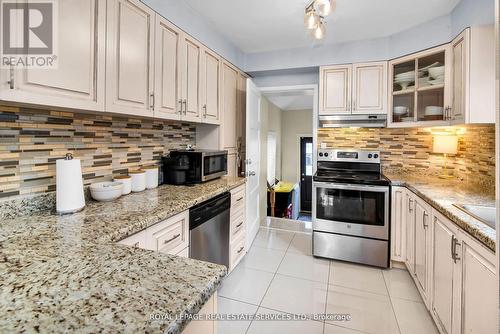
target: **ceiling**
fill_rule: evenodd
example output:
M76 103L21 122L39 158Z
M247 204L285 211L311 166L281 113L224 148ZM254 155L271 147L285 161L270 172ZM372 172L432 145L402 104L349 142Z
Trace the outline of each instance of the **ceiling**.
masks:
M310 0L184 0L193 10L203 17L219 32L227 38L245 53L252 53L314 46L316 42L310 37L303 25L304 8ZM331 44L357 40L370 39L388 36L450 13L461 0L337 0L337 8L326 20L327 34L322 43Z
M280 109L284 111L299 110L308 110L313 109L314 96L312 91L306 90L293 90L295 91L277 92L264 92L263 94L269 101Z

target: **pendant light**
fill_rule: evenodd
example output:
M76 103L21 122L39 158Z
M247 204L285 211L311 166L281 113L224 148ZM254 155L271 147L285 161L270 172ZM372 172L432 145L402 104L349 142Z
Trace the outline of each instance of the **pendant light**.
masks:
M313 5L319 16L325 17L329 15L334 9L336 4L336 0L314 0L314 4Z
M317 25L311 32L313 37L318 40L322 40L325 36L326 32L326 29L323 21L321 19L320 21Z
M311 30L311 36L317 40L320 40L324 38L326 33L326 29L324 21L325 17L332 13L336 6L336 0L313 0L305 7L305 11L304 24L307 29Z

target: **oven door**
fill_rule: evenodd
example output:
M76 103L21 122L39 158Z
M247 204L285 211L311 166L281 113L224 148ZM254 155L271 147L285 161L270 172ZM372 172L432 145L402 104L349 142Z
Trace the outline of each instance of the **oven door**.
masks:
M371 238L384 240L388 240L389 236L389 197L390 191L388 186L354 185L315 182L313 186L313 231L319 231Z
M223 176L227 174L227 152L223 151L222 152L204 153L202 156L202 181L206 181L214 179Z

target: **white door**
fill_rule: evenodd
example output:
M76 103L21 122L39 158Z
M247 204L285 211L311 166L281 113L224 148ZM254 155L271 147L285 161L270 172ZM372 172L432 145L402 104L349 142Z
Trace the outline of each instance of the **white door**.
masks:
M353 64L353 93L352 110L353 114L383 114L387 113L387 62L379 62L375 63Z
M344 114L350 114L352 110L351 101L351 85L352 65L342 65L338 66L320 67L320 91L319 95L320 105L319 115Z
M2 79L0 85L0 99L9 101L90 110L104 111L105 73L106 3L98 0L66 0L58 2L58 13L55 19L58 20L58 67L54 69L27 69L15 71L15 76L12 88L7 84L7 80Z
M107 2L107 43L106 82L106 111L122 113L137 116L153 116L152 103L153 99L154 45L154 32L155 12L138 0L114 0Z
M247 223L246 246L248 250L258 231L260 220L260 191L259 187L260 183L260 119L261 93L251 80L247 79L246 115L246 144L247 142L246 156L247 184L246 189L247 193L246 198L246 211Z

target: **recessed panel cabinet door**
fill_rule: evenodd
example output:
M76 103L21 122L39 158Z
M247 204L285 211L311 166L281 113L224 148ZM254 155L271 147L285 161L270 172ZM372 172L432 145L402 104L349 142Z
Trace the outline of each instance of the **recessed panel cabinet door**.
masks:
M239 72L234 68L228 64L224 63L223 66L223 122L222 129L223 135L222 140L224 149L232 151L236 150L237 143L236 134L236 114L238 105L237 104L237 97L239 76Z
M195 40L186 36L182 45L183 50L182 53L183 57L182 70L182 89L183 119L188 121L199 122L200 118L200 79L201 47Z
M425 304L428 305L428 290L429 284L428 280L429 268L429 255L428 257L430 241L430 210L426 204L419 199L416 199L415 206L415 275L418 287L423 297Z
M433 243L432 266L433 270L432 279L432 304L431 311L437 321L437 325L441 328L443 333L452 333L453 309L453 287L454 271L455 265L452 256L453 243L456 238L458 231L455 225L439 214L434 213L433 218Z
M109 0L108 4L107 63L107 76L106 107L107 111L142 116L152 116L153 76L154 67L153 54L154 27L155 13L138 0Z
M470 30L467 29L451 42L452 54L452 97L452 123L465 123L465 113L467 108L466 99L467 93L468 95L467 87L469 64L468 48L469 40Z
M319 115L343 114L351 114L351 81L352 65L343 65L341 66L336 66L320 67L320 91L319 93L320 105Z
M28 69L14 71L15 75L13 89L2 80L0 99L26 103L91 110L104 110L104 87L106 23L106 2L98 0L67 0L58 2L58 38L57 56L58 66L54 69Z
M221 72L221 58L216 54L206 49L204 49L202 53L202 61L201 90L202 114L203 122L207 123L218 124L220 123L220 108L221 96L220 92Z
M155 117L177 120L181 118L181 108L180 97L181 77L179 72L180 64L180 55L181 31L160 16L156 14L155 73L155 98L154 113Z
M415 248L415 197L411 191L407 190L405 193L405 203L404 207L405 211L406 237L406 250L405 254L406 258L405 263L409 272L413 277L415 274L415 262L414 258Z
M405 207L405 196L406 192L404 187L392 187L391 202L392 200L391 211L391 260L401 262L405 261L406 241L406 225L405 220L406 216L404 211Z
M387 113L387 62L379 62L375 63L353 64L353 93L352 110L353 114L383 114Z

